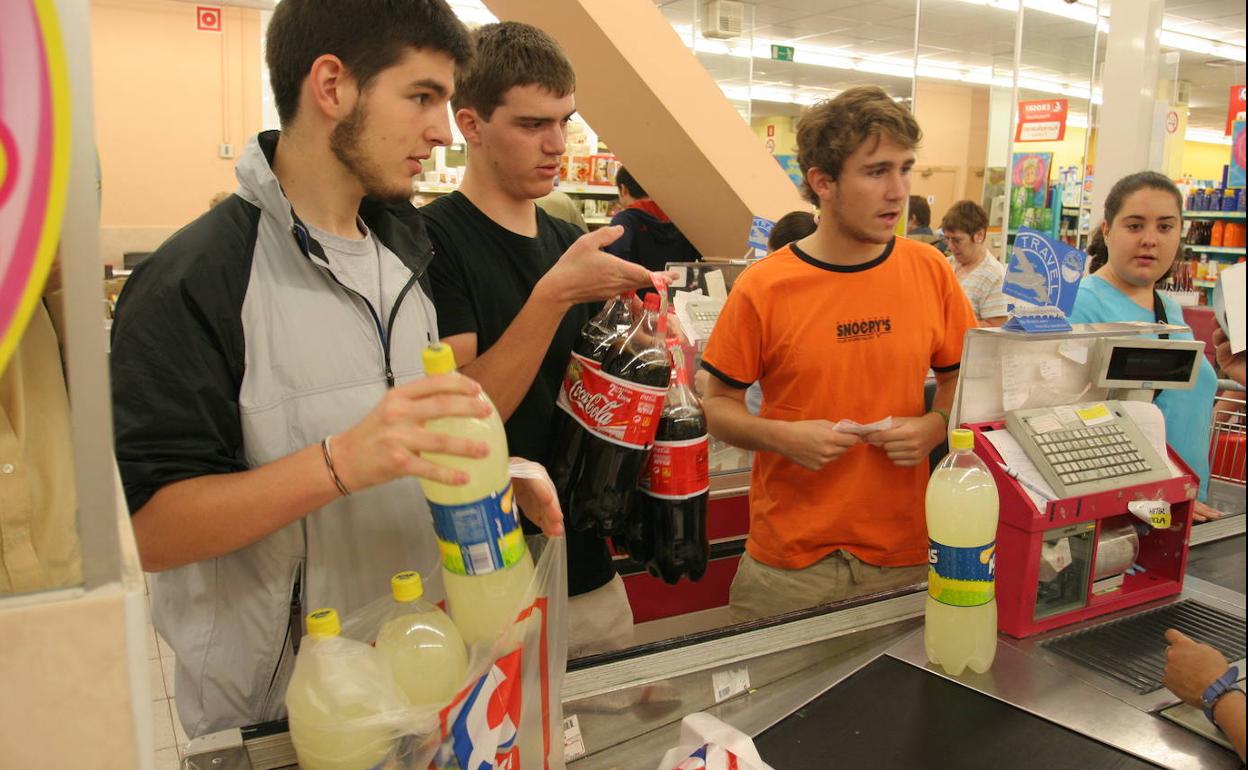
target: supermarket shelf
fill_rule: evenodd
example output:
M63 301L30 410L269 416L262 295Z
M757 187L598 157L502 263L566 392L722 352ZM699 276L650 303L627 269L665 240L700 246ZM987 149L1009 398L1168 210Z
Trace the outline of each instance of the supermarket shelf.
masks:
M456 190L456 186L437 183L425 182L416 182L413 188L417 193L434 194L444 194L452 192Z
M585 220L588 225L606 225L610 223L611 219L610 217L585 217Z
M561 182L557 185L556 189L565 193L572 194L601 195L618 196L618 188L614 185L601 185Z
M1194 252L1215 255L1245 256L1245 247L1226 247L1194 245L1183 244L1183 248L1189 249Z
M568 194L618 196L618 188L613 185L595 185L571 183L560 183L555 189ZM428 182L416 182L413 188L415 192L427 194L446 194L456 190L458 186Z
M1211 281L1198 279L1194 279L1190 282L1193 286L1201 288L1206 288L1210 289L1215 287L1217 283L1216 281Z
M1186 219L1203 220L1244 220L1246 217L1246 213L1241 211L1228 212L1220 211L1184 211L1182 216Z

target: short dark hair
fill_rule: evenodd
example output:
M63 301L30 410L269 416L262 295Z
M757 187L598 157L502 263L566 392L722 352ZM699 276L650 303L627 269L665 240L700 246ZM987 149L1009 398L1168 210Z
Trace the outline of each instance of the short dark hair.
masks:
M339 57L362 93L379 73L399 61L409 48L446 52L460 69L470 60L471 49L467 30L444 0L283 0L274 12L267 31L266 58L277 111L282 125L289 125L297 114L301 88L316 58L328 54Z
M644 188L639 184L635 178L626 168L621 166L617 171L616 180L617 186L626 190L630 196L636 199L643 199L649 197Z
M1172 180L1164 175L1153 171L1140 171L1122 178L1113 185L1104 202L1103 222L1112 225L1128 196L1145 189L1153 189L1169 193L1174 197L1181 222L1183 206L1183 195ZM1089 272L1094 272L1107 263L1109 255L1108 248L1103 235L1101 226L1096 226L1087 250L1090 257Z
M806 237L815 231L817 226L814 216L811 212L799 210L787 213L776 222L768 239L768 252L774 252L791 243Z
M920 227L930 227L931 215L930 207L924 197L917 195L909 195L909 217L914 217Z
M981 231L986 231L989 221L987 212L978 204L970 200L963 200L954 203L942 218L941 227L946 235L951 231L957 231L972 235Z
M496 108L501 105L507 92L514 87L537 84L560 99L575 92L575 73L565 54L554 39L538 28L518 22L501 22L485 25L475 30L472 36L474 56L470 64L457 70L455 81L455 94L452 101L454 109L471 108L485 120L490 120Z
M797 155L803 179L802 192L812 204L819 205L818 197L805 181L808 171L818 167L835 179L839 178L844 160L868 140L885 136L909 150L919 146L922 134L916 119L906 108L895 101L882 89L876 86L857 86L844 91L832 99L819 102L804 113L797 123Z

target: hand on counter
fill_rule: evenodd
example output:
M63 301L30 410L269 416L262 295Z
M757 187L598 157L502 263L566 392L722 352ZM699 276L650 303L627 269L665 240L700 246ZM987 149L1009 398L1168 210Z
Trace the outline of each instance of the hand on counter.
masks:
M1194 501L1192 511L1193 521L1197 523L1224 518L1223 517L1227 514L1200 501Z
M851 448L861 443L861 438L857 435L836 431L832 422L825 420L804 420L806 421L776 422L781 431L779 452L793 462L809 470L818 471L828 464L838 459Z
M946 427L944 419L937 413L929 413L919 417L895 417L891 428L868 434L862 438L867 443L885 451L890 461L901 467L911 467L927 462L930 452L944 439Z
M482 388L472 379L453 373L420 378L390 389L372 411L356 425L332 439L333 465L343 483L352 493L405 476L416 476L446 484L459 485L467 482L467 473L433 463L421 457L423 451L467 457L483 457L489 452L486 443L451 436L426 430L425 423L438 417L486 417L493 407L479 397Z
M1165 687L1186 703L1197 708L1203 708L1202 695L1207 688L1228 669L1228 663L1221 653L1209 645L1198 643L1174 628L1165 631L1165 638L1169 643L1164 681Z

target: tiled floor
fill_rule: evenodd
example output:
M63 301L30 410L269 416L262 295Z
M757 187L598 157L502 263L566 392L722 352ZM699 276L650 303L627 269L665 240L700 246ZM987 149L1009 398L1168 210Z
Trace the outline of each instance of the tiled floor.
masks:
M181 766L181 757L188 740L177 717L173 700L174 692L174 653L150 624L150 613L147 629L148 663L152 696L153 728L156 770L178 770Z

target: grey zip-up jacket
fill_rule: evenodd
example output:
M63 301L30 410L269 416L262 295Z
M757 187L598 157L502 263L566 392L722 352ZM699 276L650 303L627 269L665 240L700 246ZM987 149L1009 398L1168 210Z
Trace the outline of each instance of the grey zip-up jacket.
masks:
M111 363L117 456L130 510L137 511L164 485L189 478L242 471L274 461L355 425L378 403L388 386L422 376L421 351L438 333L424 273L432 254L420 217L411 205L364 202L359 215L391 253L382 250L382 284L403 287L386 319L362 297L339 283L320 248L297 218L271 170L279 133L266 131L250 142L237 165L238 192L175 234L136 269L121 295L113 328ZM404 569L418 569L426 579L426 592L435 602L443 596L429 508L415 479L405 479L343 497L249 546L220 557L152 575L153 624L177 654L175 685L178 713L189 736L276 719L284 714L283 697L307 611L332 606L344 616L388 592L390 575Z

